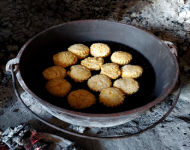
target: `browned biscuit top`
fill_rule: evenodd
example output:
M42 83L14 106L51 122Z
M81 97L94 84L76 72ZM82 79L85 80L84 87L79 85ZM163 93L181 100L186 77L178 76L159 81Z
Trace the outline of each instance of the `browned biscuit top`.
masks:
M136 93L139 89L139 83L135 80L131 78L119 78L121 79L117 79L113 84L113 86L119 89L127 95L130 95Z
M50 80L56 78L64 78L67 74L67 73L66 69L60 66L53 66L51 67L50 67L44 70L42 74L43 76L46 80Z
M86 90L80 89L79 90L73 91L68 95L67 99L71 107L75 108L76 109L83 109L87 107L89 107L94 104L96 103L96 99L94 95Z
M89 69L81 65L73 65L75 66L71 66L70 71L67 72L68 75L76 82L82 82L86 80L91 77L91 73Z
M122 104L125 98L125 96L118 88L110 87L109 88L103 89L100 94L99 97L100 102L109 107L113 107L118 106Z
M121 51L118 51L114 52L111 56L111 60L112 62L117 64L120 65L124 65L129 63L132 59L132 55L129 53Z
M93 57L89 57L81 61L81 65L85 66L86 67L91 70L100 70L102 65L103 65L104 61L104 59L103 58Z
M70 91L72 86L71 85L67 80L59 78L54 78L56 79L49 80L46 85L46 89L47 89L49 93L57 97L62 97L67 96L67 95Z
M78 60L76 55L70 52L66 51L62 52L60 52L54 55L53 58L54 64L58 66L66 67L76 64Z
M101 66L101 70L100 74L106 75L107 76L111 79L115 79L119 77L121 75L121 71L118 65L114 63L107 63Z
M141 76L143 72L143 70L141 66L133 65L126 65L121 68L122 72L122 77L125 78L125 77L130 78L135 78L135 79Z
M78 59L82 59L88 56L90 51L90 50L86 45L82 44L73 44L75 45L71 45L68 49L68 51L69 51L75 54L78 58Z
M90 54L95 57L106 57L111 54L111 50L109 46L107 44L99 43L95 43L91 45L90 50Z
M87 84L90 89L94 91L99 92L104 89L110 87L112 84L111 80L106 76L104 75L94 75L96 76L92 76L88 81Z

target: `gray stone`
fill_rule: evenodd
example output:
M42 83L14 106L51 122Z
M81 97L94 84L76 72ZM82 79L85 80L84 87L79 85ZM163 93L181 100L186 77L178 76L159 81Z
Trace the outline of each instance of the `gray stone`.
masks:
M0 1L0 8L2 8L10 2L8 1L2 1L4 0Z
M137 16L136 12L135 12L131 14L131 17L136 17Z
M186 17L186 11L183 11L179 13L178 23L179 21L179 23L183 23Z
M55 0L48 0L48 4L50 4Z
M190 17L190 11L189 9L186 13L186 19L189 19Z
M0 34L7 38L8 37L12 34L11 30L9 29L4 28L0 28Z
M10 17L4 17L0 20L4 22L5 21L9 21L10 19Z
M188 44L180 44L178 48L178 49L182 51L186 51L187 50Z
M9 56L9 60L15 58L17 56L14 54L10 54Z
M127 23L131 23L131 18L129 17L124 17L124 20L123 21Z
M31 22L32 21L28 21L26 24L26 28L28 28Z
M185 71L186 71L190 70L190 50L188 49L184 55L184 56L180 58L180 65L182 65Z
M6 55L5 53L1 52L0 53L0 58L1 62Z
M137 20L135 19L133 19L131 23L133 25L137 25Z
M18 45L8 45L7 48L8 51L18 51Z
M54 15L53 11L45 11L44 14L46 16L54 16Z
M35 21L39 20L39 16L35 15L37 16L32 16L31 19Z
M190 19L189 19L185 21L184 24L184 28L186 31L190 31Z
M35 26L40 26L44 23L41 21L37 21L33 24L35 24Z

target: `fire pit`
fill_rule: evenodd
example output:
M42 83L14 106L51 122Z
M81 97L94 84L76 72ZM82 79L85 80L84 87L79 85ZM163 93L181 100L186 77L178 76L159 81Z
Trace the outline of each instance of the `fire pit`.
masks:
M10 150L8 149L15 150L66 150L64 149L73 150L83 150L77 146L75 146L72 142L58 136L50 134L44 133L39 133L34 130L30 125L24 124L20 124L19 126L12 128L10 127L4 131L1 138L1 142L4 142L0 145L0 149L3 150Z
M175 54L170 52L170 48L165 45L161 40L149 33L135 27L128 25L114 22L98 20L88 20L84 21L71 22L56 26L46 30L40 33L27 42L20 51L17 57L9 62L7 65L7 71L11 71L11 66L14 64L19 67L17 77L19 82L24 89L26 91L39 101L49 113L58 118L69 123L83 126L94 127L106 127L118 125L129 121L137 117L153 106L162 101L173 89L177 81L179 72L178 63ZM53 98L49 96L45 90L44 85L39 74L48 66L53 65L51 61L52 56L59 51L61 51L70 45L75 43L92 42L96 41L102 41L119 44L132 49L137 55L136 57L146 61L149 67L148 68L152 68L155 74L155 85L150 93L150 90L146 96L138 96L135 100L125 104L122 110L114 109L114 111L103 112L105 113L95 111L91 112L87 111L85 112L73 110L67 105L60 106L52 102ZM145 77L148 80L154 76ZM149 88L145 86L141 89ZM40 58L44 58L42 62ZM148 69L147 72L151 72ZM126 110L125 107L129 107ZM147 65L142 69L146 68Z

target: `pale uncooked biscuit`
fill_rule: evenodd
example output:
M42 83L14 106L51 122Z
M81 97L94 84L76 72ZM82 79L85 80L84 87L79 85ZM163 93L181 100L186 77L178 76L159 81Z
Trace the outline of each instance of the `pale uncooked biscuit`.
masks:
M96 44L92 44L90 48L90 54L95 57L106 57L111 54L111 50L109 46L107 44L99 43L94 43Z
M80 44L73 44L75 45L71 45L68 49L68 51L69 51L75 54L76 55L78 59L82 59L88 56L90 51L90 50L86 45Z
M100 102L107 106L108 107L113 107L118 106L122 104L125 98L125 97L124 93L120 90L116 88L112 87L104 89L103 89L100 94L99 97Z
M60 52L54 55L53 58L54 64L58 66L66 67L76 64L78 60L76 55L70 52L66 51L62 52Z
M112 83L111 81L107 76L103 75L94 75L96 76L92 76L88 81L87 84L90 89L94 91L99 92L106 88L111 87Z
M143 72L143 70L141 66L133 65L126 65L121 68L122 74L121 76L124 78L134 78L135 79L141 76Z
M100 70L102 65L103 65L104 61L104 59L103 58L93 57L89 57L81 61L81 65L85 66L86 67L91 70Z
M47 80L50 80L56 78L62 78L66 77L67 73L66 69L60 66L53 66L51 67L50 67L46 69L42 72L43 77Z
M118 51L114 52L111 56L111 60L112 62L117 64L120 65L124 65L129 63L132 59L132 55L129 53L121 51Z
M79 65L73 65L75 66L71 66L70 71L67 72L68 75L76 82L82 82L86 80L91 77L91 73L89 69L83 66Z
M73 91L68 95L67 99L71 107L75 108L76 109L83 109L87 107L89 107L94 104L96 103L96 99L94 95L86 90L80 89L79 90Z
M107 76L112 79L116 79L117 78L121 75L121 71L118 65L114 63L107 63L101 66L101 70L100 74L106 75Z
M121 78L117 80L113 83L113 87L115 87L119 89L127 95L130 95L136 93L139 89L139 83L135 80L131 78Z
M67 80L59 78L54 78L56 79L53 79L47 82L46 87L46 88L50 94L51 94L57 97L62 97L67 96L70 91L72 86L71 85Z

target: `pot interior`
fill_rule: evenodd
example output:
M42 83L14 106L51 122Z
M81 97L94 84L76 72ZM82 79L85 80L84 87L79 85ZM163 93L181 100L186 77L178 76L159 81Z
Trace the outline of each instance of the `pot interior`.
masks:
M145 105L153 101L166 91L172 84L176 74L176 65L172 56L168 49L156 38L146 32L128 25L105 21L80 21L78 22L73 22L60 25L44 31L30 41L25 47L21 55L19 65L22 78L27 87L36 95L45 101L52 104L65 109L87 113L92 113L97 114L102 113L104 114L121 112L134 109ZM132 54L133 58L130 64L142 66L144 72L142 76L136 80L140 83L140 88L138 92L130 96L126 96L124 103L121 106L113 108L109 108L99 103L98 98L99 93L91 91L87 86L87 82L77 83L72 80L67 75L66 79L72 84L72 91L78 89L85 89L94 94L97 98L97 103L91 107L81 110L76 110L70 107L66 98L59 98L52 96L46 91L45 86L47 82L42 75L43 70L54 65L52 56L61 51L66 51L69 46L73 44L82 43L90 47L90 44L101 42L109 45L111 49L111 54L115 51L125 51ZM105 63L111 62L110 58L111 55L105 58ZM92 75L99 74L101 71L91 71ZM80 60L76 63L80 65ZM67 70L70 70L68 66Z

